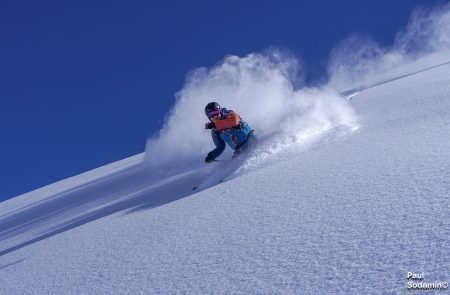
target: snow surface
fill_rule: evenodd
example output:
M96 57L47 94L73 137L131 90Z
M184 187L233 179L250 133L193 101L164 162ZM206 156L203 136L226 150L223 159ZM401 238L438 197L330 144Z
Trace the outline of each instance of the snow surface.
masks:
M397 69L398 76L388 73L354 95L349 103L342 97L338 103L335 96L328 102L354 119L323 121L336 123L314 132L303 132L289 143L289 136L277 142L270 137L260 138L256 149L237 162L221 162L210 165L198 164L181 165L177 168L150 165L141 154L0 203L0 294L188 293L260 293L331 294L408 293L406 272L425 272L426 281L450 281L450 63L449 52L434 58L427 57ZM192 187L198 185L200 190L193 192Z

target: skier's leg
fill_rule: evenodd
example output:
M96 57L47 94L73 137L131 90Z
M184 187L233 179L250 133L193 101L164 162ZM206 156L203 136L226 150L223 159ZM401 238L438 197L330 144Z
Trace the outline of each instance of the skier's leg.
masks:
M253 140L253 135L254 131L253 130L248 134L247 139L247 140L237 147L236 146L235 151L233 157L233 158L237 157L239 154L246 151Z

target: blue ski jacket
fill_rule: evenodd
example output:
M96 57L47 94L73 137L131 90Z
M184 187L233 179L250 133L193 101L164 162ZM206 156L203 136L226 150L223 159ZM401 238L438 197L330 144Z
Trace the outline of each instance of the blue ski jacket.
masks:
M211 131L212 138L216 148L208 154L214 159L221 155L227 145L232 149L236 151L241 147L246 144L249 136L254 131L250 127L247 122L243 121L240 116L235 113L231 110L227 110L226 108L221 108L221 120L215 123L215 127Z

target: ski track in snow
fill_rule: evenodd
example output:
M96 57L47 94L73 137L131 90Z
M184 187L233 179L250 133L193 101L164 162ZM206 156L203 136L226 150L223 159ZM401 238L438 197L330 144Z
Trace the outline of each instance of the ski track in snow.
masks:
M176 171L151 171L142 161L142 155L39 190L0 204L0 294L83 293L255 293L330 294L408 293L406 275L408 271L425 272L427 282L450 280L450 204L448 198L450 194L450 68L448 64L437 67L424 64L423 70L365 89L351 100L361 120L359 130L349 134L348 130L330 130L299 145L264 142L242 159L240 164L220 163L216 167L204 165ZM217 170L227 164L233 168L221 175ZM203 182L202 190L192 193L192 186Z

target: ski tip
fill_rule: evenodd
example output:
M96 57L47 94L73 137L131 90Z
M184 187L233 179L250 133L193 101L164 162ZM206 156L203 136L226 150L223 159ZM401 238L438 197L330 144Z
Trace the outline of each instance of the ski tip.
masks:
M198 189L198 186L196 186L192 188L192 191L194 191Z

